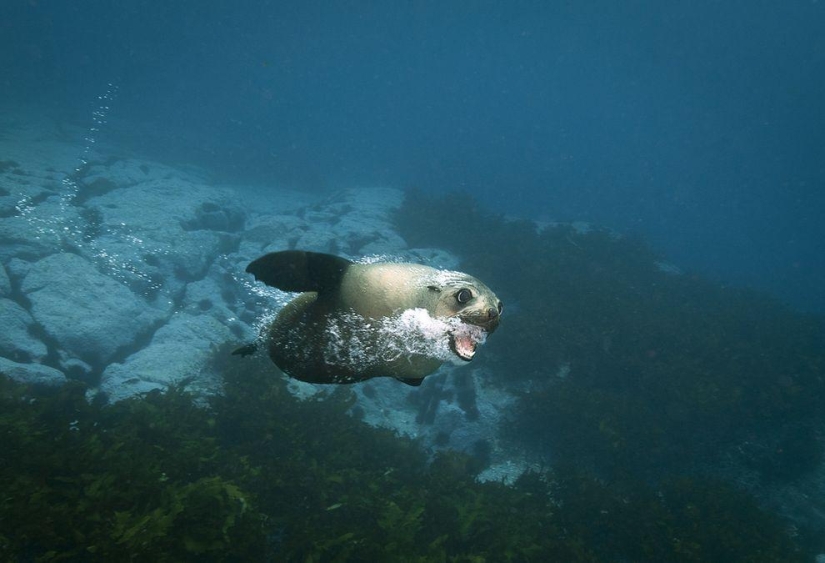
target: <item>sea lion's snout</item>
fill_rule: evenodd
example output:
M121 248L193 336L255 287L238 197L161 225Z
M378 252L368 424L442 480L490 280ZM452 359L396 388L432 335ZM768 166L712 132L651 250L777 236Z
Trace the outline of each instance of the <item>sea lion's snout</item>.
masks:
M499 324L502 307L501 302L498 302L497 306L488 308L487 313L487 322L483 325L489 334L495 331Z
M497 328L500 322L500 319L502 308L501 302L497 302L496 306L491 306L481 311L477 315L466 317L466 321L476 325L484 329L487 334L492 334Z
M492 334L497 328L500 322L500 313L496 308L490 307L480 314L472 318L467 318L467 321L483 329L486 334Z

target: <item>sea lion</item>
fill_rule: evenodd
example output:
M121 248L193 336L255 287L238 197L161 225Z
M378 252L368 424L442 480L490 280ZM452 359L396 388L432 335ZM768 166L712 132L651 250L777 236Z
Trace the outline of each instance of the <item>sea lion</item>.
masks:
M471 275L408 263L357 263L333 255L301 251L283 251L268 254L251 262L246 271L265 284L288 292L303 292L286 305L262 333L271 359L284 372L293 378L312 383L351 383L381 376L390 376L415 387L445 361L469 362L478 347L499 325L502 303L487 286ZM257 348L257 343L237 349L234 354L248 355Z

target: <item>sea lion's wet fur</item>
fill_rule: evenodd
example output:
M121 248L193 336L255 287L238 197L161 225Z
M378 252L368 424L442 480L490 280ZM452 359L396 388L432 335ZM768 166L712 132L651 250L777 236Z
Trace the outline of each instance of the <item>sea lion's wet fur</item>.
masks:
M391 376L411 384L419 384L422 378L436 370L447 358L449 352L433 354L433 345L415 323L423 317L425 330L431 318L445 347L449 339L457 358L471 360L477 342L498 326L501 303L489 288L474 277L458 272L445 271L418 264L394 263L359 264L331 255L297 251L286 251L266 255L251 263L247 270L259 280L283 290L304 292L286 305L266 330L265 335L271 360L283 371L296 379L316 383L348 383L380 376ZM466 337L467 329L483 334L477 338ZM450 331L463 332L464 337L451 335ZM458 346L453 340L464 338Z

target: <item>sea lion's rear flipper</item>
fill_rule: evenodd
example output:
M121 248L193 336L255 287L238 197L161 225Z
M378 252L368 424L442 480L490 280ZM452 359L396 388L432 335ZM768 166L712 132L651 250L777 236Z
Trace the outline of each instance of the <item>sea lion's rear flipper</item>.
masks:
M412 378L398 377L400 378L395 378L399 381L404 383L408 385L417 387L420 386L423 381L423 377L421 378Z
M231 355L239 355L243 357L249 356L253 354L257 351L258 347L257 342L253 342L235 349L231 353Z
M333 255L311 252L291 250L266 254L250 263L246 268L246 272L253 274L256 280L261 281L267 285L289 292L320 292L337 288L352 262L346 259Z

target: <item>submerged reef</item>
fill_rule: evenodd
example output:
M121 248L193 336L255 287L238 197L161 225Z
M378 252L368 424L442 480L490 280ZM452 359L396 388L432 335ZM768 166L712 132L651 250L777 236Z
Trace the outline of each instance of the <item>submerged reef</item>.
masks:
M331 399L298 401L288 390L286 380L272 375L264 360L233 369L222 363L228 350L220 349L216 361L225 378L225 395L213 397L208 408L198 407L182 386L111 404L87 403L82 383L53 388L29 387L0 376L0 433L4 441L0 480L4 485L0 513L0 559L11 561L391 561L509 561L548 560L572 562L616 561L805 561L779 520L724 484L708 484L685 478L654 487L627 480L610 484L573 468L523 475L513 486L475 481L479 465L471 456L443 452L430 462L415 442L363 424L346 413L352 402L351 390L339 389Z

